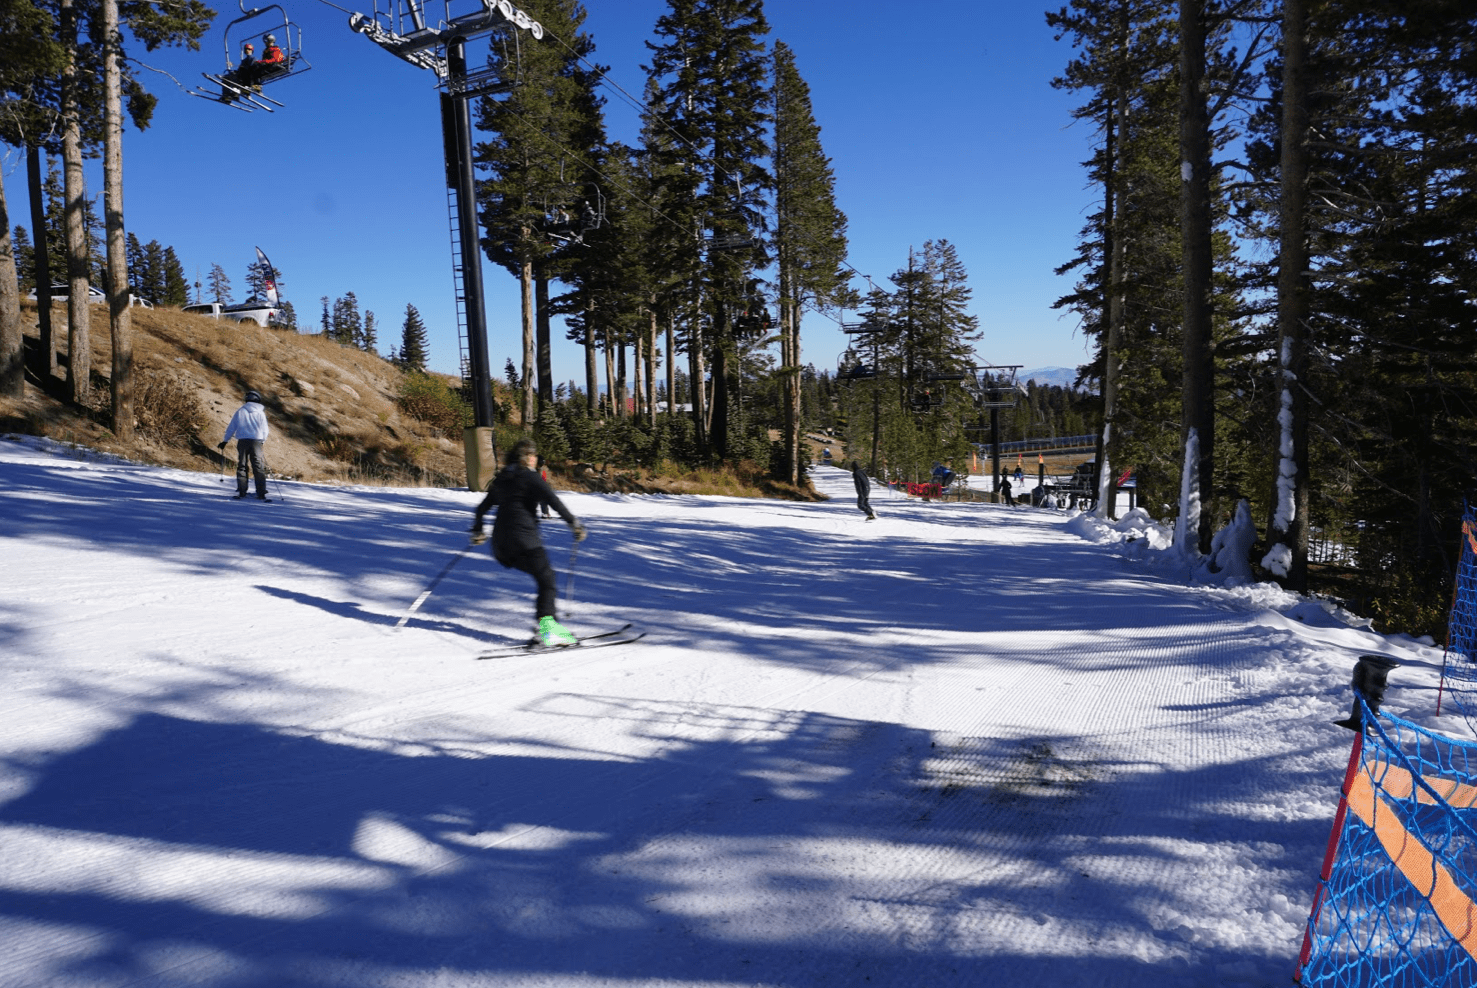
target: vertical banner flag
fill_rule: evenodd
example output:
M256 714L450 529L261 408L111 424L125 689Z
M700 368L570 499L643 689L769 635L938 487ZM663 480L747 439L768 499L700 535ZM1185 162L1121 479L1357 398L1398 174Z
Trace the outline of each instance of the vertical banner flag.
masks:
M262 282L268 304L274 307L278 306L278 294L275 281L275 270L260 247L255 247L258 260L258 269L261 273L263 281Z

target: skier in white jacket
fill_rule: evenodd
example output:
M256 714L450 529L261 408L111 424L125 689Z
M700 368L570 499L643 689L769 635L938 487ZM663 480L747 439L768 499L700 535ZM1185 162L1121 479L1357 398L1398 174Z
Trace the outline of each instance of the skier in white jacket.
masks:
M234 435L237 439L238 462L236 471L237 491L236 498L246 498L248 489L248 469L254 477L256 496L258 500L266 500L266 474L263 453L264 444L269 434L268 422L260 393L250 389L244 396L244 403L234 414L228 426L223 440L217 447L222 451Z

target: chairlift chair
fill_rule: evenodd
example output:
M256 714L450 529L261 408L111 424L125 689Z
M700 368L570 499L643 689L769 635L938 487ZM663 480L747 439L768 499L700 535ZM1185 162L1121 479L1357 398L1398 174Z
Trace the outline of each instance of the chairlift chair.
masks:
M605 199L599 187L591 185L594 195L581 200L577 216L560 205L546 205L544 220L540 229L550 240L572 245L582 243L586 234L603 226L605 221Z
M255 108L272 112L285 104L262 93L263 86L309 70L311 66L302 55L302 32L300 26L290 20L284 8L277 4L247 10L242 1L238 0L243 15L227 23L223 32L223 42L225 69L218 74L201 73L219 88L213 91L202 86L190 91L191 95L202 97L249 112ZM239 51L246 43L259 44L261 54L253 59L251 72L244 72L245 63L238 66L232 61L233 51ZM281 55L281 61L267 63L268 38L272 38Z

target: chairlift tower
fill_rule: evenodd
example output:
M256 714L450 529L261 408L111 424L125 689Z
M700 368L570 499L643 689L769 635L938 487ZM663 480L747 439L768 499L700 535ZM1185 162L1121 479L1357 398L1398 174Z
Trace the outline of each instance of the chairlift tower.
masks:
M1015 378L1022 365L976 365L970 370L977 373L970 377L969 389L974 399L975 407L981 411L988 409L990 413L990 423L992 454L992 473L991 490L997 493L1001 490L1001 447L999 431L999 409L1015 407L1024 388ZM983 429L982 415L978 428Z
M454 243L453 268L459 330L463 346L462 375L471 384L474 425L465 436L469 488L483 490L497 466L497 452L492 428L495 419L476 204L470 100L511 90L515 82L505 79L497 68L468 72L467 45L498 33L510 35L515 46L521 31L540 41L544 34L542 26L507 0L383 0L376 0L373 14L351 13L349 26L398 58L436 74L439 88L448 202Z

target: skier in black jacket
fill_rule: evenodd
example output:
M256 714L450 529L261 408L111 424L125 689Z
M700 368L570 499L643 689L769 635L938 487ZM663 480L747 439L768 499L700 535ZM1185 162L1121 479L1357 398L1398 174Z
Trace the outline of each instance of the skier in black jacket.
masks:
M876 516L869 502L870 481L860 460L855 458L852 465L852 473L858 497L857 504L859 509L865 513L867 520L875 520Z
M582 541L586 535L586 528L564 505L536 469L538 456L533 440L525 439L514 444L507 457L504 466L493 479L485 497L476 509L471 538L475 545L487 540L483 530L483 517L494 504L498 507L492 533L492 556L505 567L517 569L530 574L538 584L536 611L538 640L545 646L574 645L576 638L556 620L557 579L539 535L537 514L541 505L548 505L572 528L575 542Z

